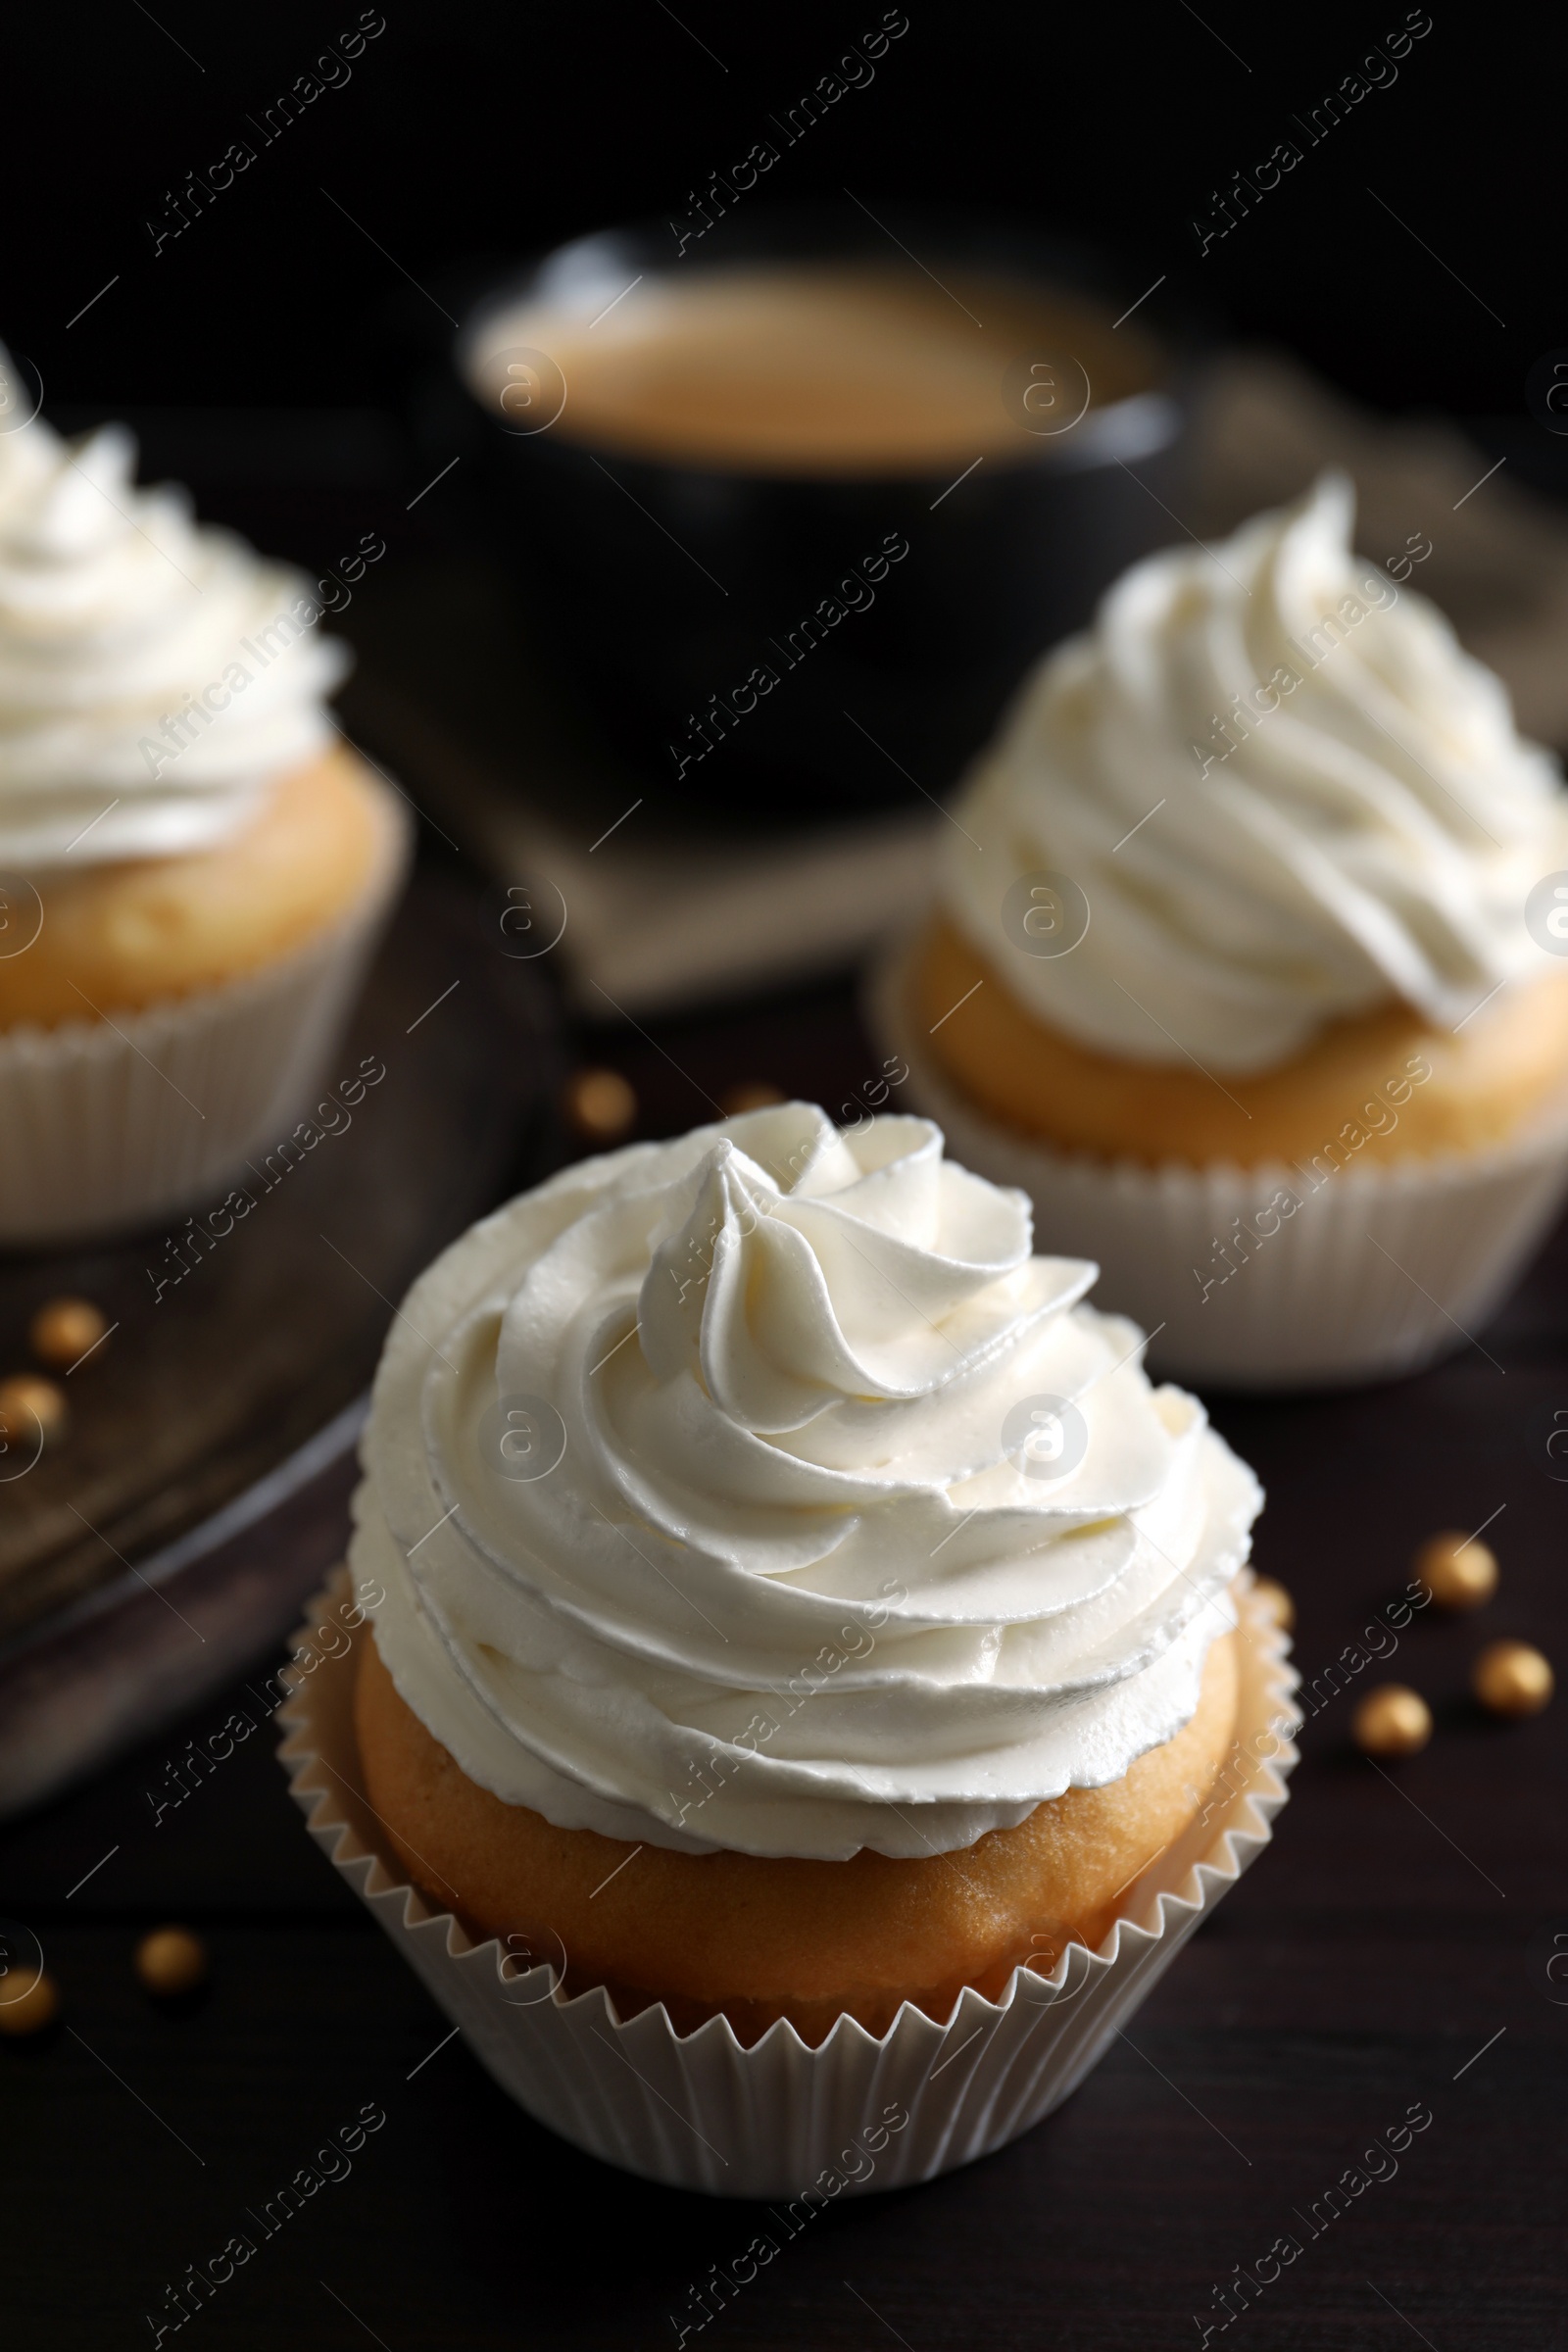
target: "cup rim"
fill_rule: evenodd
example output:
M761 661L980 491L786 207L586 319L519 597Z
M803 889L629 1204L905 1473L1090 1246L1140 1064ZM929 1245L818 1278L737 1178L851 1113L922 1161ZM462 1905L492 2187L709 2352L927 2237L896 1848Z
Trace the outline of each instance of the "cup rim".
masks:
M528 301L569 295L574 307L617 300L638 280L704 274L760 263L879 257L893 262L890 244L908 253L913 238L937 261L1104 303L1130 303L1141 312L1160 286L1138 292L1125 266L1085 240L968 207L878 206L876 218L834 202L774 200L739 207L719 220L690 256L670 251L671 222L647 217L583 233L498 274L466 302L448 349L450 370L466 400L498 437L506 431L487 412L470 375L474 347L496 317ZM1008 476L1089 472L1152 457L1172 445L1183 428L1189 386L1211 339L1196 316L1168 295L1141 318L1140 336L1165 364L1159 380L1089 411L1071 434L999 459ZM948 461L926 467L759 467L661 456L576 438L557 445L587 464L597 446L649 477L848 488L947 481Z

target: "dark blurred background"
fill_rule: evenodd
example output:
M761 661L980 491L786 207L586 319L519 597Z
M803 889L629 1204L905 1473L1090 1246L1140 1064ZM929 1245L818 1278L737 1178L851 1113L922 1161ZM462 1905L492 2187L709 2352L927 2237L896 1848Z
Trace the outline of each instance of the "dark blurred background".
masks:
M849 9L738 11L701 0L561 10L420 5L395 0L364 15L381 29L269 145L259 128L270 106L363 22L355 2L238 11L125 0L83 20L28 11L11 24L10 263L0 332L41 369L50 407L378 409L395 393L377 367L384 305L439 280L463 256L538 252L570 234L632 216L676 214L883 15L875 0ZM1439 407L1556 458L1546 434L1525 435L1524 379L1535 359L1568 337L1560 272L1545 245L1556 219L1564 30L1549 17L1448 7L1257 12L1221 0L1132 11L908 3L909 30L770 174L769 194L804 197L853 190L866 202L970 200L1095 237L1210 305L1240 333L1288 343L1331 380L1382 408ZM1200 260L1191 221L1213 215L1212 193L1292 137L1303 163ZM1315 148L1291 124L1409 20L1432 27ZM172 202L239 139L257 159L156 254L148 225L178 225Z
M365 1125L329 1180L358 1263L369 1189L392 1233L380 1303L477 1207L595 1139L564 1127L563 1074L617 1078L638 1135L678 1133L756 1080L838 1105L880 1060L857 1027L849 942L773 996L653 1010L608 959L645 898L667 942L697 927L672 902L684 851L657 832L670 794L607 782L614 844L572 867L572 950L614 846L663 861L603 900L593 985L559 1018L560 956L529 965L480 948L475 833L443 798L463 760L392 689L437 676L466 713L463 645L490 599L465 581L461 490L408 430L414 354L450 335L464 278L626 219L686 220L695 198L885 21L881 0L829 9L647 0L608 7L114 0L112 7L16 11L7 26L6 274L0 339L42 379L44 413L66 430L123 416L141 435L144 476L189 482L202 513L314 567L379 533L391 548L343 626L381 609L362 732L433 815L363 1042L397 1046L402 1127ZM144 2304L235 2224L240 2197L298 2163L314 2131L386 2085L399 2101L380 2169L203 2320L203 2345L667 2344L665 2314L754 2224L593 2168L507 2106L304 1837L262 1740L214 1793L153 1838L146 1791L231 1702L174 1675L172 1642L249 1673L343 1543L352 1410L268 1516L198 1533L179 1610L124 1562L97 1652L60 1633L56 1687L24 1656L7 1699L12 1741L33 1750L18 1689L85 1716L145 1682L147 1744L11 1833L0 1855L8 1908L37 1927L68 2006L52 2042L15 2047L9 2305L17 2342L61 2347L140 2341ZM725 2316L731 2345L1132 2346L1190 2341L1187 2314L1417 2093L1442 2108L1415 2174L1377 2193L1250 2324L1251 2345L1429 2343L1508 2352L1561 2341L1561 2020L1524 1965L1531 1923L1562 1911L1562 1835L1541 1798L1563 1711L1522 1734L1473 1721L1462 1697L1472 1627L1421 1630L1411 1663L1441 1711L1417 1798L1375 1780L1335 1717L1313 1727L1280 1851L1235 1896L1143 2022L1055 2124L928 2196L841 2207L770 2289ZM1103 246L1134 291L1153 284L1241 342L1283 348L1359 404L1455 418L1507 482L1568 496L1568 446L1530 415L1526 376L1568 345L1558 186L1566 31L1544 11L1245 8L1236 0L1115 8L906 0L907 29L768 173L767 199L973 207ZM1431 1524L1503 1527L1506 1626L1535 1637L1560 1595L1561 1521L1532 1436L1565 1397L1562 1238L1490 1344L1406 1385L1285 1406L1220 1400L1224 1425L1274 1494L1258 1564L1298 1590L1307 1675L1355 1632ZM175 1391L147 1381L145 1265L123 1257L23 1265L0 1299L0 1335L20 1362L27 1315L54 1289L136 1298L110 1366L181 1435ZM213 1944L215 1994L189 2021L152 2014L127 1966L135 1933L185 1918ZM1397 474L1367 547L1380 561L1413 523L1440 539L1435 575L1497 519L1475 494L1456 525ZM367 1376L349 1345L269 1420L244 1431L272 1460ZM1286 140L1302 160L1202 253L1221 192ZM497 741L546 768L513 672L494 663ZM1531 583L1542 665L1560 675L1557 549ZM1316 141L1301 125L1378 45L1396 58ZM1470 619L1509 622L1512 565L1472 563ZM270 1320L235 1284L235 1361ZM196 2200L173 2122L216 2161ZM307 1299L273 1234L280 1299ZM449 1030L419 1026L465 973ZM285 129L267 121L301 86L312 92ZM467 1103L448 1117L429 1064ZM236 142L255 159L220 186Z

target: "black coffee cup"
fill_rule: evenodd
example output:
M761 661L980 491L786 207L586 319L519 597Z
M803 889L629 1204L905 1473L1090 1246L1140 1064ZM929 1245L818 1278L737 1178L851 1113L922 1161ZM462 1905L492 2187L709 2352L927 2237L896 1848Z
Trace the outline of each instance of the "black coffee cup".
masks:
M575 683L604 730L650 783L737 811L872 805L943 794L988 735L1018 677L1045 649L1087 620L1100 594L1129 563L1174 534L1168 507L1186 416L1191 339L1083 250L994 225L859 208L849 200L831 207L736 207L693 243L667 223L614 229L575 241L478 296L463 320L442 404L444 429L463 430L468 506L524 596L540 640ZM1082 404L1065 355L1007 370L996 393L1029 428L1004 456L935 468L781 470L633 455L558 429L572 390L550 353L510 345L494 360L510 315L526 304L569 309L584 324L652 283L720 270L814 263L868 265L968 285L981 278L1096 303L1108 335L1130 304L1158 360L1153 381L1122 398Z

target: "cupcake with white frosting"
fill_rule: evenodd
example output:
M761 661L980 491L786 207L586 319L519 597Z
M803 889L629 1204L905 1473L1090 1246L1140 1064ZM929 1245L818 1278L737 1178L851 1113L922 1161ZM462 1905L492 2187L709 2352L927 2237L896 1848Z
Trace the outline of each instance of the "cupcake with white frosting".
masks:
M302 574L262 558L231 533L195 524L182 491L134 485L135 442L114 424L68 444L40 418L0 438L0 1104L8 1144L0 1164L0 1244L69 1240L166 1212L229 1175L254 1151L286 1137L335 1040L370 943L407 860L407 827L396 798L336 735L325 703L347 666L345 649L318 628L324 609Z
M1248 1545L1260 1492L1190 1395L1149 1385L1136 1327L1086 1305L1093 1266L1032 1254L1029 1203L948 1161L936 1127L889 1115L843 1134L817 1109L795 1102L574 1166L474 1227L415 1285L387 1342L365 1442L350 1571L374 1619L355 1667L354 1737L314 1697L304 1731L371 1809L364 1818L414 1953L496 2070L562 2130L637 2164L595 2109L626 2092L615 2051L567 2096L558 2075L593 2019L636 2034L736 2170L736 2192L758 2176L713 2084L742 2071L755 2092L818 2059L818 2082L876 2047L886 2091L924 2105L916 2177L1010 2135L1068 2088L1107 2034L1102 2010L1181 1939L1160 1898L1200 1904L1239 1868L1237 1805L1254 1844L1283 1788L1269 1774L1287 1725L1278 1638L1249 1597ZM971 2078L930 2068L932 2048L971 2010L1002 2021L1011 2088L954 2138ZM509 2016L496 1957L554 1962L559 1982ZM1045 2046L1080 1994L1060 2066L1042 2075ZM817 2123L829 2135L851 2125L831 2091ZM446 1920L448 1969L432 1959L431 1917Z
M920 1100L943 1119L972 1165L1029 1188L1046 1241L1099 1258L1109 1298L1160 1330L1156 1359L1182 1370L1258 1382L1371 1377L1460 1345L1495 1302L1560 1198L1568 1163L1568 933L1551 892L1568 866L1568 800L1555 760L1517 735L1501 682L1464 654L1433 605L1352 552L1353 496L1346 478L1327 474L1294 510L1258 517L1218 548L1181 547L1140 563L1104 599L1092 631L1061 646L1032 675L956 806L936 911L878 982L879 1017L913 1062Z

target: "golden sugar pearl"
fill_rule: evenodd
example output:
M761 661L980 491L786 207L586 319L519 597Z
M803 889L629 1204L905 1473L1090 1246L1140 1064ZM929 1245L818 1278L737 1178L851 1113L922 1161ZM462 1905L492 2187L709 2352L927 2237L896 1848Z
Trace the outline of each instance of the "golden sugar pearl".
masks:
M1476 1608L1492 1596L1498 1583L1498 1564L1490 1546L1451 1529L1432 1537L1418 1551L1414 1563L1416 1574L1438 1607L1458 1611Z
M1553 1670L1545 1656L1534 1646L1515 1640L1503 1640L1492 1643L1477 1656L1472 1671L1472 1688L1481 1704L1495 1714L1518 1719L1542 1712L1552 1698L1554 1684Z
M612 1143L626 1136L638 1115L636 1092L619 1072L607 1068L584 1068L573 1074L564 1090L564 1107L567 1120L580 1135L595 1143Z
M1268 1577L1256 1577L1252 1589L1252 1598L1282 1630L1288 1633L1295 1629L1296 1611L1292 1595L1282 1584Z
M40 2032L54 2020L60 2008L60 1995L54 1981L41 1971L25 1991L10 1999L4 1998L3 1980L0 1980L0 2034L22 2036Z
M733 1117L783 1102L786 1099L782 1091L770 1082L760 1080L738 1082L720 1095L720 1104L727 1117Z
M134 1955L135 1970L147 1991L160 1995L175 1995L191 1990L205 1980L209 1967L207 1950L201 1939L185 1928L170 1926L149 1933L137 1944Z
M40 1428L46 1444L63 1437L70 1418L65 1393L55 1382L36 1374L23 1373L0 1382L0 1432L12 1446L27 1451L36 1446Z
M29 1340L34 1352L45 1362L57 1368L70 1368L103 1340L108 1329L107 1319L97 1306L83 1298L62 1297L48 1300L34 1315L29 1326Z
M1433 1732L1433 1719L1426 1701L1412 1688L1390 1682L1370 1690L1359 1701L1351 1719L1351 1735L1357 1745L1369 1755L1396 1756L1413 1754L1425 1747Z

